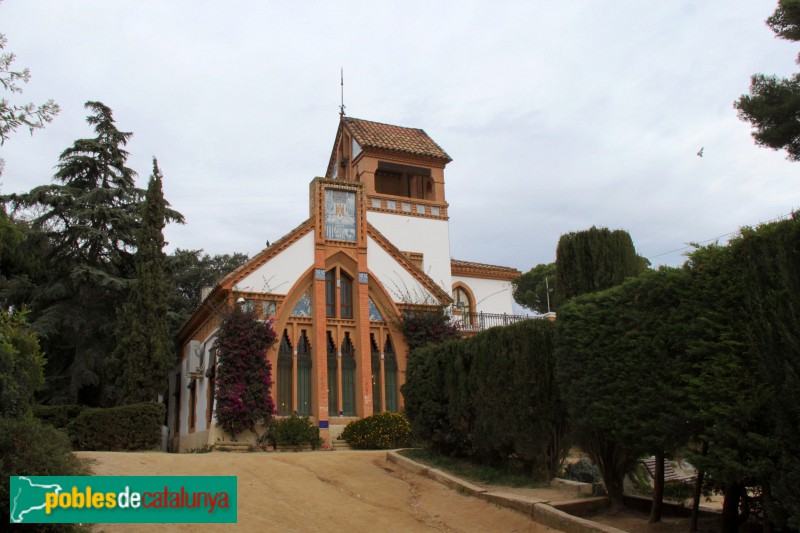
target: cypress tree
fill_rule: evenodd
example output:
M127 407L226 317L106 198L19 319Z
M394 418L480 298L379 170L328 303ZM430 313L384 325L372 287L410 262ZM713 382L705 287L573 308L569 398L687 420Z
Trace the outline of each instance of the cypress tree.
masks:
M168 288L164 281L164 244L163 229L165 225L166 205L162 189L162 176L154 157L153 169L142 210L142 224L137 233L138 248L135 258L136 278L126 303L123 307L117 329L118 343L113 355L113 365L120 373L116 380L123 404L157 400L158 393L165 389L168 372L174 358L167 314Z
M610 230L606 228L593 227L588 230L568 233L560 237L556 252L556 267L557 287L564 297L569 298L586 293L599 291L621 284L626 278L635 276L645 271L650 264L646 259L637 255L630 235L624 230Z

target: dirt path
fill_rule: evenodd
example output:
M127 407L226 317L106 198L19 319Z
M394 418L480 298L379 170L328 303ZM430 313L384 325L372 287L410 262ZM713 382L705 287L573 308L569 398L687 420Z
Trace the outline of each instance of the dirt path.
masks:
M556 531L534 522L520 513L500 508L475 498L461 495L429 479L412 474L385 460L385 452L361 451L237 454L216 452L203 454L80 452L79 456L88 460L95 475L238 475L238 524L168 524L155 526L160 532L220 531L287 532L341 531L352 532L517 532L542 533ZM147 524L108 524L97 526L96 531L115 532L151 532L155 527Z

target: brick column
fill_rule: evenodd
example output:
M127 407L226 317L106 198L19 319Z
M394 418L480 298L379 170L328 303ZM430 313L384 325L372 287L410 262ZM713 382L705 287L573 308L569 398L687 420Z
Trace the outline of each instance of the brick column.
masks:
M315 385L312 385L312 405L317 408L312 410L315 415L320 432L320 436L324 443L331 447L330 433L328 428L329 418L327 371L327 351L325 289L325 246L317 244L315 251L315 269L313 277L313 315L312 378Z

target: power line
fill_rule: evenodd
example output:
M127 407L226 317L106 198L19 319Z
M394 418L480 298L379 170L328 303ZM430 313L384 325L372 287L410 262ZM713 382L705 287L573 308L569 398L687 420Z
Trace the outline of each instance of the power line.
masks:
M648 259L652 259L694 248L693 244L687 244L686 246L669 251L661 253L648 257ZM694 244L704 244L718 240L738 233L742 230L740 229L717 236L703 241L699 241ZM760 224L766 224L779 221L791 217L793 213L787 213L772 219L765 222L761 222Z

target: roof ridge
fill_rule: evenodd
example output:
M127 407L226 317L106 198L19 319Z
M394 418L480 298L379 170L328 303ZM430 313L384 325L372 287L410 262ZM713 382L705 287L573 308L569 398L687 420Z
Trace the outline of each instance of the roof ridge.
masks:
M346 128L353 138L363 148L392 151L442 161L449 162L453 159L445 152L443 148L430 137L424 129L391 124L352 117L343 117L340 123L340 127L337 131L337 139L341 129Z
M405 126L372 120L357 118L358 117L345 116L344 119L346 121L355 121L364 122L381 125L411 130L426 132L422 128L418 128Z

